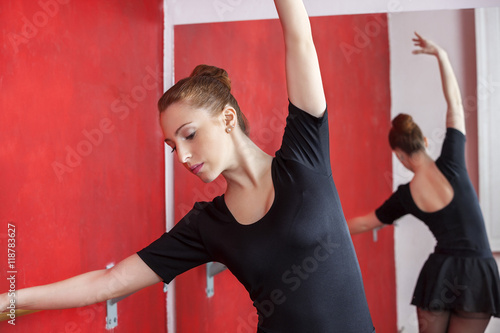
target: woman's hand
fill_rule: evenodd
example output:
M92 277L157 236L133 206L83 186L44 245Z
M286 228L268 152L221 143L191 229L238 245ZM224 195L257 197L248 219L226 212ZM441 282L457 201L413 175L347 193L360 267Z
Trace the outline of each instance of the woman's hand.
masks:
M415 31L416 38L413 38L414 46L418 47L420 48L415 50L411 53L416 54L428 54L436 56L438 56L439 52L443 51L442 48L433 42L429 40L424 38L417 33Z
M447 104L446 123L446 128L454 128L460 131L464 134L466 133L464 112L462 102L461 95L457 80L446 51L442 48L433 42L424 38L415 32L416 38L413 39L414 45L420 48L413 51L413 54L428 54L436 56L439 66L442 84L443 93Z

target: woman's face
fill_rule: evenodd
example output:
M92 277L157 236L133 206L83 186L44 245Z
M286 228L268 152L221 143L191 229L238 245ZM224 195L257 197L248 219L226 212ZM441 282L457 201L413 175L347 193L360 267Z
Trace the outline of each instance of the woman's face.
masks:
M160 124L166 139L165 142L172 148L172 152L176 154L180 162L191 172L196 175L203 181L207 183L212 181L220 175L224 170L225 160L227 153L228 136L225 130L224 120L222 116L213 116L208 110L194 108L184 102L177 102L168 107L160 116Z

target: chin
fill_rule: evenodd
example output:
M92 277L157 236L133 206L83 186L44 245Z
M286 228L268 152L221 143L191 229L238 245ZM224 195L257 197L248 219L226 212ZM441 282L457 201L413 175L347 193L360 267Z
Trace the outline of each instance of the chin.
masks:
M205 183L210 183L214 181L220 176L221 176L221 173L209 173L201 172L201 173L197 175L200 179L202 181Z
M200 177L201 180L205 183L209 183L213 181L213 179L209 179L203 178Z
M215 180L218 177L213 177L209 175L198 175L198 177L201 181L205 183L209 183Z

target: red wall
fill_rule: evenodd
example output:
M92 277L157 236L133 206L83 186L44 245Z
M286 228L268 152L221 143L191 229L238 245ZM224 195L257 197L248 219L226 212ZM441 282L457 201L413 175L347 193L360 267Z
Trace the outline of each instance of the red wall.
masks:
M386 138L390 121L389 52L386 15L359 15L316 18L312 19L313 31L322 69L330 116L332 170L347 218L366 213L384 200L392 191L392 179L391 155ZM284 46L278 20L176 26L175 31L175 71L177 80L188 75L197 64L206 63L226 68L233 82L233 93L250 123L251 138L267 153L272 154L279 148L283 131L287 102L284 72ZM215 277L215 295L211 298L206 297L205 265L177 277L177 327L179 333L206 332L255 332L256 316L247 292L227 270ZM354 237L354 241L363 274L367 297L376 329L381 332L396 332L395 272L392 227L379 231L378 242L373 242L371 233ZM188 173L179 163L175 163L175 213L177 221L191 208L194 201L208 200L223 192L225 186L222 179L206 185Z
M164 231L164 176L162 135L158 122L156 103L162 91L162 1L133 1L5 0L1 3L0 100L0 185L0 292L9 289L6 279L7 251L7 226L10 222L16 226L16 288L48 283L88 271L105 268L108 263L117 262L145 246ZM103 303L92 307L57 311L45 311L16 319L16 326L1 322L1 332L105 332L105 309ZM118 303L119 321L115 332L166 332L165 296L159 284Z

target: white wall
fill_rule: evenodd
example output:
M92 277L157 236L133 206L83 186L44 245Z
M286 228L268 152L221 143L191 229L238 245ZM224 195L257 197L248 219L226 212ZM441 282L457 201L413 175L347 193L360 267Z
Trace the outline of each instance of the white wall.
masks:
M500 133L498 129L500 125L500 116L498 112L500 105L500 65L498 59L500 59L500 7L476 10L476 20L477 62L478 84L477 93L479 141L479 172L480 200L493 251L500 251L500 230L499 226L500 214L500 208L498 204L500 196L500 177L497 170L500 163L500 157L498 146L500 139ZM496 319L490 323L487 333L500 332L500 320ZM495 258L500 267L500 252L496 252Z
M500 125L500 81L500 7L495 8L484 8L476 10L476 45L478 81L478 94L477 99L479 140L480 200L490 239L490 244L493 251L500 252L500 205L500 175L497 171L500 164L500 157L498 143L500 139L500 133L497 129Z
M389 23L391 66L391 92L392 104L391 117L403 112L411 114L429 140L430 145L429 149L430 155L434 158L438 157L444 134L446 105L443 97L438 67L435 58L425 55L411 55L413 47L411 40L414 31L437 42L447 50L461 88L463 98L476 96L475 87L469 84L476 81L475 63L469 60L475 58L474 28L473 11L443 11L396 13L390 14ZM415 307L410 304L413 291L422 264L433 250L435 240L425 225L412 217L405 217L399 221L395 231L395 248L397 293L398 327L405 332L418 332ZM408 182L413 176L393 157L394 186ZM499 319L493 319L487 332L499 332Z
M196 0L165 0L169 6L170 10L171 24L183 24L228 21L233 21L277 18L273 1L269 0ZM319 16L387 12L399 12L461 8L487 7L498 6L500 0L422 0L418 1L412 0L359 0L355 1L345 0L336 1L328 0L304 0L310 16Z

